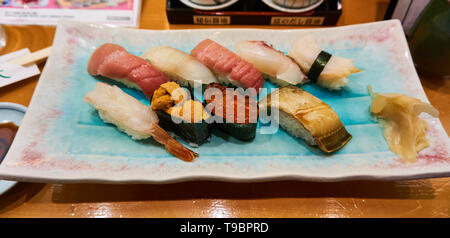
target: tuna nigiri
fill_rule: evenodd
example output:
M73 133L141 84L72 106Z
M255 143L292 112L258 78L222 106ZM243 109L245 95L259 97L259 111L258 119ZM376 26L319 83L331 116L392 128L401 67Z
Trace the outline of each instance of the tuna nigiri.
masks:
M348 77L350 74L360 72L360 69L353 65L353 60L332 55L322 50L311 36L305 36L296 40L288 54L291 57L296 61L305 74L307 74L309 80L316 81L318 85L333 90L338 90L345 86L348 82Z
M192 56L180 50L166 46L158 46L148 50L140 57L150 60L151 63L162 72L171 80L177 82L183 86L187 87L189 85L193 87L195 81L198 85L207 84L218 82L214 74L204 65Z
M119 130L124 132L136 140L146 139L152 137L157 141L165 146L166 150L178 158L185 161L193 161L198 154L186 148L171 136L158 125L159 120L156 114L150 107L146 106L133 97L129 96L116 86L111 86L105 83L96 83L94 90L86 94L83 100L91 105L98 110L99 115L101 119L108 123L114 124Z
M118 45L109 43L105 43L96 49L90 58L88 65L88 73L94 76L100 75L120 82L131 88L135 88L142 91L149 98L151 98L153 93L160 85L169 81L159 70L146 60L128 52L122 47Z
M295 62L289 57L274 48L263 41L240 41L235 44L235 48L238 55L252 64L264 75L272 82L280 86L303 84L306 80L306 77Z
M240 57L233 52L221 45L209 39L206 39L199 43L191 52L192 55L209 68L216 74L218 81L225 84L229 84L246 89L250 88L255 89L257 93L264 84L264 80L260 72L250 63Z

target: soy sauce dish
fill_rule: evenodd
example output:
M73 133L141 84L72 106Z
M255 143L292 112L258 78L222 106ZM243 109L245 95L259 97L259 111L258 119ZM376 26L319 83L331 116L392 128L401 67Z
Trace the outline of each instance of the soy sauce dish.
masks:
M25 106L19 104L4 102L0 102L0 165L7 153L14 139L16 133L21 123L27 109ZM16 181L12 181L0 180L0 195L4 193L17 183Z

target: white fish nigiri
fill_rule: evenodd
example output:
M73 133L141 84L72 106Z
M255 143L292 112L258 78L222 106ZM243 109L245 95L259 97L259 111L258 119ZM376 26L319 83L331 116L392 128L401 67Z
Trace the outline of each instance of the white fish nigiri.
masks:
M155 112L149 107L143 104L133 97L125 93L118 87L99 82L95 86L94 90L86 94L83 100L91 105L98 110L99 115L102 120L108 123L114 124L120 130L126 133L134 139L139 140L152 137L157 141L165 146L166 150L175 156L185 161L192 161L198 154L186 148L171 136L158 125L159 119Z
M255 66L262 74L268 77L270 81L280 86L295 85L305 83L306 77L295 62L289 57L274 48L263 41L240 41L235 44L235 49L238 55Z
M188 84L194 87L194 82L196 82L200 85L218 82L214 74L210 70L209 68L204 65L194 57L180 50L166 46L159 46L147 50L141 57L149 60L152 64L166 75L170 80L175 81L184 86L188 86Z
M337 90L345 86L348 82L348 77L350 74L360 72L360 69L353 65L353 60L337 56L332 55L317 79L317 84L328 89ZM291 49L288 54L291 57L295 60L305 74L309 73L311 67L322 50L311 36L307 35L296 40L293 44Z

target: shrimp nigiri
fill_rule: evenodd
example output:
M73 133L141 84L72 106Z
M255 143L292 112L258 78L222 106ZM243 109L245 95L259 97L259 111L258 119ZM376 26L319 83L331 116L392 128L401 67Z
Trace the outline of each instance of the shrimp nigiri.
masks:
M143 104L133 97L125 93L118 87L99 82L95 86L94 90L86 94L83 100L91 105L98 110L99 115L101 119L108 123L114 124L119 130L124 132L130 136L135 140L140 140L152 137L158 142L164 145L167 151L182 160L190 162L200 155L186 148L171 136L158 125L159 120L155 112L149 107Z
M192 55L209 68L216 74L218 81L225 84L229 84L246 89L250 88L255 89L257 93L265 82L260 72L250 63L240 57L230 50L219 44L209 39L201 41L191 52Z
M263 41L240 41L235 44L235 49L238 55L252 64L264 75L272 82L280 86L295 85L305 83L306 77L295 62L289 57L274 48Z
M322 50L317 44L313 38L308 35L297 39L293 44L288 54L291 57L296 61L305 74L307 74L309 80L316 81L318 85L333 90L338 90L345 86L348 82L348 77L350 74L360 72L360 69L353 65L353 60L332 55Z
M213 73L204 65L192 56L180 50L166 46L159 46L157 47L153 47L140 56L151 61L150 62L170 79L177 82L183 86L187 87L189 85L194 87L194 81L200 85L218 82Z

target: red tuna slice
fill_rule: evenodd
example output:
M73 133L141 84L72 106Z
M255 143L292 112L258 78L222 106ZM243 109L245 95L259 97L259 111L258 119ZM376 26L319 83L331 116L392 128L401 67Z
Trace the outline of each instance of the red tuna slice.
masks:
M116 51L126 51L124 48L118 45L109 43L105 43L96 49L93 54L92 54L88 63L88 73L95 76L95 75L99 75L98 70L99 67L103 62L107 56Z
M116 80L119 79L125 79L131 82L136 83L146 96L150 99L153 93L160 85L169 81L159 70L146 60L132 54L128 52L121 46L109 43L107 43L100 46L99 48L95 50L90 59L88 65L88 72L92 75L99 75Z
M228 74L230 79L238 82L246 88L254 88L258 92L260 88L264 85L264 80L260 72L250 63L246 61L233 52L219 44L209 39L201 41L191 52L191 55L211 69L221 74Z
M154 91L159 88L161 84L168 82L168 79L155 67L149 63L148 64L144 64L134 69L127 75L127 79L138 84L138 85L144 93L149 99L152 97Z
M126 78L126 77L130 72L139 67L146 64L145 60L144 60L125 51L121 51L117 50L109 54L104 60L97 70L98 74L106 77L120 79Z

